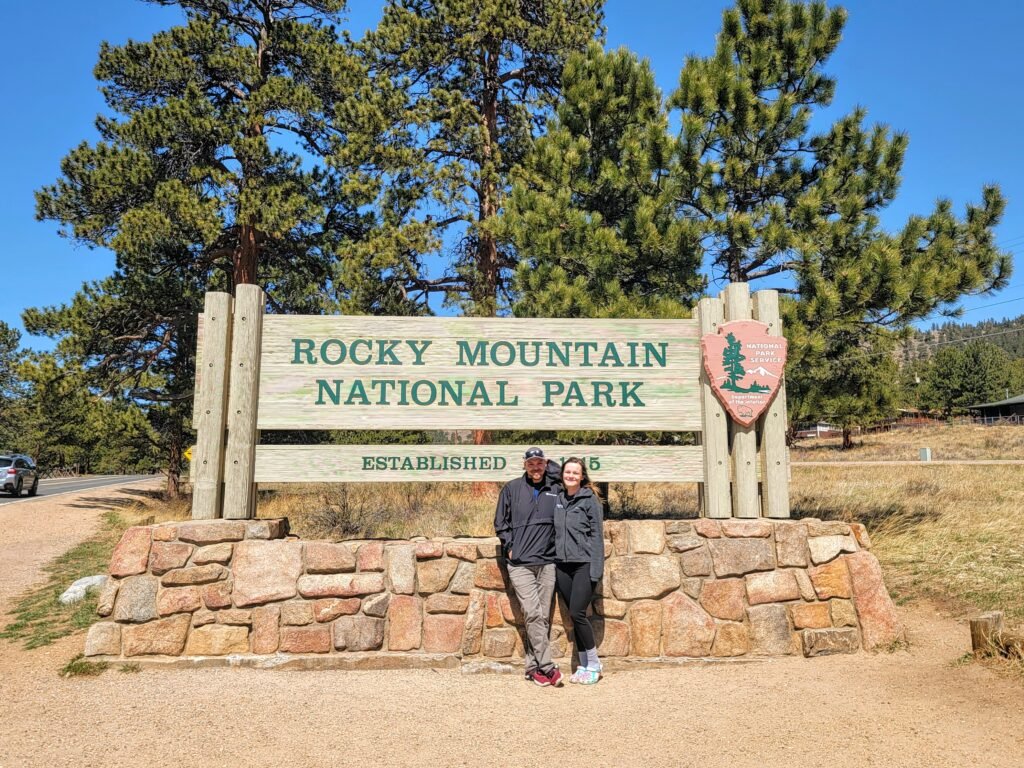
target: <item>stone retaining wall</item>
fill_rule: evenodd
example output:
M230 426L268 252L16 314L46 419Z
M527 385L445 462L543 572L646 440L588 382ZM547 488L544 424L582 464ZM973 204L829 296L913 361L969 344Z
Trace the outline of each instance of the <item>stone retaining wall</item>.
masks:
M110 658L315 654L377 656L388 665L422 665L428 657L446 665L483 660L522 661L522 621L495 538L325 542L287 538L287 519L191 521L128 529L116 547L97 611L104 619L89 628L85 655ZM700 519L689 521L606 521L606 571L593 605L595 629L602 657L647 660L687 657L817 655L886 646L902 634L864 526L834 522ZM571 625L560 606L551 624L555 655L562 659L571 649Z

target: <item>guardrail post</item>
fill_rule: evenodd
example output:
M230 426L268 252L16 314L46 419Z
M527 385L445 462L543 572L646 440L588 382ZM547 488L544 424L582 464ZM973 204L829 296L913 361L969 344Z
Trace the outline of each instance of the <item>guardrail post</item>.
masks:
M789 456L786 444L786 429L787 421L785 376L767 410L758 421L761 436L762 476L762 499L764 515L770 518L790 518L789 477ZM753 302L754 319L767 324L769 336L782 336L782 326L779 309L778 291L762 290L754 293Z

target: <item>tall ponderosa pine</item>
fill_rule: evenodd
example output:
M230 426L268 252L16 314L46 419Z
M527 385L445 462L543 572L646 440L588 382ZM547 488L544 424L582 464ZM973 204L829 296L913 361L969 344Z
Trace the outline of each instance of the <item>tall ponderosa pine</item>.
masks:
M386 91L370 87L362 64L334 28L345 0L152 0L185 9L186 23L141 42L102 46L95 71L111 114L98 117L99 142L77 146L62 162L62 178L37 194L37 216L62 222L63 234L88 245L112 248L117 257L117 272L110 280L87 286L71 305L29 314L30 330L64 338L61 351L73 351L92 365L96 383L156 406L150 413L160 420L170 460L169 492L175 493L187 428L187 401L191 392L195 323L204 291L257 281L267 289L272 309L315 311L335 299L325 295L333 261L363 239L376 222L361 208L375 199L379 189L349 158L363 154L373 128L388 122L381 117ZM382 281L365 273L358 302L364 306L389 305ZM346 286L331 285L346 301L352 298Z
M579 317L680 316L703 286L697 229L692 222L677 216L669 182L671 149L666 109L649 64L625 49L606 53L595 43L586 52L570 55L563 74L562 98L544 136L538 139L514 175L515 184L495 231L513 243L521 261L516 272L514 313L520 316Z
M395 274L405 282L409 295L424 303L431 292L440 292L471 315L494 315L498 309L508 272L516 266L513 252L503 249L486 224L500 211L508 188L510 169L520 162L558 95L566 56L582 49L601 32L601 0L388 0L380 25L361 43L371 67L381 81L406 92L405 110L388 143L394 153L405 147L406 168L393 176L387 198L392 210L401 210L411 224L418 222L431 236L431 250L411 242L406 262L396 265ZM427 280L422 258L447 246L455 253L445 275Z
M865 112L859 108L819 135L809 129L814 112L831 105L836 83L822 70L839 43L847 13L821 4L778 0L743 0L725 12L714 56L688 58L670 104L682 111L682 128L677 147L677 198L679 215L702 221L706 256L717 276L730 281L760 281L756 287L776 287L794 296L782 306L792 351L788 385L796 403L819 407L834 393L863 391L857 380L863 372L840 362L890 344L889 334L904 332L911 322L948 309L960 296L1003 288L1011 270L1010 256L994 247L993 229L1003 213L1004 201L997 187L985 187L980 205L968 205L964 217L956 217L948 200L940 200L929 217L912 216L897 233L882 230L878 214L896 198L907 138L882 126L864 127ZM864 398L864 418L879 411L876 395ZM829 414L797 411L796 418Z

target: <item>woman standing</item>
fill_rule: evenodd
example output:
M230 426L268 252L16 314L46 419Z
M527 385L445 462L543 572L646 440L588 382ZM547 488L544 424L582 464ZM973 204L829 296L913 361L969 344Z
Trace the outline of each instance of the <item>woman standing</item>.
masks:
M583 460L573 457L566 460L562 466L561 487L554 514L556 565L556 588L567 606L572 620L579 664L569 682L594 685L601 677L602 666L598 658L593 628L586 614L597 582L602 578L604 561L602 503L591 483Z

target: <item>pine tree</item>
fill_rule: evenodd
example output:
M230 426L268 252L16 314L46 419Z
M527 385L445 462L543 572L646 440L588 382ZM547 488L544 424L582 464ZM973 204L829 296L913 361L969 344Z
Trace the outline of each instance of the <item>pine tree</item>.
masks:
M724 14L715 54L709 58L688 57L670 105L681 110L682 129L676 146L678 172L674 177L679 215L701 222L708 261L717 275L729 281L760 281L754 288L775 287L793 296L781 306L792 353L788 367L788 389L796 404L822 403L831 396L813 390L836 385L835 374L848 375L848 391L862 391L859 372L836 364L866 350L884 349L908 333L910 323L949 308L962 295L996 290L1006 285L1011 269L1010 256L995 247L993 231L1006 205L997 187L984 187L981 204L968 206L962 218L954 215L950 201L940 199L930 216L912 216L897 233L882 230L878 215L896 196L908 137L882 126L865 127L866 111L858 108L818 135L810 131L813 114L831 105L836 83L823 69L839 43L847 12L821 3L783 0L741 0ZM878 410L875 393L863 397L865 421Z
M993 344L982 341L975 341L962 345L952 345L941 347L930 361L922 383L922 400L930 407L940 411L946 416L964 413L969 406L1004 399L1015 378L1015 371L1006 352Z
M726 337L726 347L723 353L723 367L726 372L728 379L728 383L722 387L736 391L740 391L737 382L745 376L746 372L741 362L746 359L741 350L741 344L732 333L728 333Z
M338 284L334 260L359 249L372 229L378 244L399 229L380 224L365 208L380 195L379 181L362 168L360 157L373 145L393 93L369 85L368 75L351 45L335 31L345 0L152 0L184 9L186 24L156 34L151 41L102 46L96 70L110 114L98 117L99 142L79 145L61 162L61 179L37 193L37 216L62 223L62 234L88 246L112 248L118 259L113 277L84 287L70 305L26 313L29 330L61 339L60 353L90 365L93 384L112 395L128 396L145 406L166 447L169 465L168 491L174 495L188 433L196 320L205 290L232 290L236 284L258 282L266 289L272 311L318 311L339 299L360 308L402 311L408 304L372 263L346 270L353 283Z
M388 0L381 23L362 41L366 57L383 88L398 87L407 94L404 113L384 145L407 161L384 196L390 213L430 239L429 247L410 242L399 276L409 294L424 303L432 292L444 292L448 301L475 315L495 315L504 294L507 275L516 265L515 253L501 246L488 224L501 210L508 187L510 170L521 161L558 94L565 60L571 52L582 50L600 33L602 0ZM454 255L447 273L434 279L425 278L424 257L450 246Z
M676 217L669 185L671 149L666 108L649 65L624 48L607 54L594 42L586 52L570 55L563 73L562 98L544 136L538 139L514 175L515 184L495 231L514 245L521 261L515 274L516 316L563 317L684 316L693 297L703 286L696 228L689 221Z

